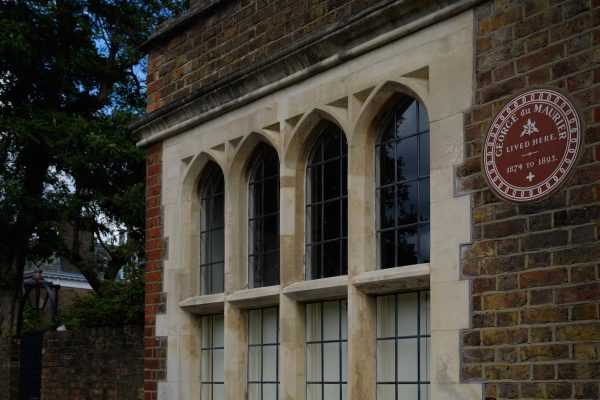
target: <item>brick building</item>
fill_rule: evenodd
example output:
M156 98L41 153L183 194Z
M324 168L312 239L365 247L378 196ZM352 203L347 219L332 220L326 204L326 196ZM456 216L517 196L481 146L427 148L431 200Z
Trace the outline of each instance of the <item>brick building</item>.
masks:
M148 113L132 126L147 152L147 217L145 359L145 399L179 399L598 399L600 387L600 243L600 2L596 0L437 0L255 0L237 1L209 0L192 2L189 11L160 27L144 46L148 53ZM528 203L504 200L485 178L484 148L493 121L516 94L537 87L556 90L572 102L581 118L579 147L565 180L543 199ZM528 135L537 129L528 121Z

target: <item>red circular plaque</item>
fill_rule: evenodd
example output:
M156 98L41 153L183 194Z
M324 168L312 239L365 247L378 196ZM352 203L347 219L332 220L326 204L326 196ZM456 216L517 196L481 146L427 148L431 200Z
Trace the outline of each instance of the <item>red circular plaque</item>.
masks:
M495 118L487 134L484 145L483 164L487 180L494 191L502 198L511 202L524 203L535 202L549 195L562 184L576 163L582 143L582 131L581 120L573 103L561 93L551 89L532 89L511 98Z

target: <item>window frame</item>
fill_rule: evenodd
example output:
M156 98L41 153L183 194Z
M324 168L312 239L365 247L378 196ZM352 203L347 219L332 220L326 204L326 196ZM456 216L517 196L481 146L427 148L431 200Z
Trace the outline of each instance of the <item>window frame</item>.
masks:
M222 362L223 369L222 374L225 379L225 343L224 339L225 331L225 322L223 314L209 314L200 317L200 328L201 332L200 345L200 372L200 400L220 400L219 398L215 399L214 388L215 385L221 385L224 394L224 381L214 381L214 370L215 350L222 350L223 359ZM215 319L220 317L222 321L221 325L223 329L220 333L221 337L222 346L215 346ZM203 373L202 368L204 361L205 354L209 354L210 358L210 380L206 381L202 380ZM210 386L210 399L206 399L202 397L204 386ZM205 320L206 322L206 327L211 330L210 334L207 340L209 346L204 346L205 336Z
M199 287L199 294L204 295L224 293L225 241L225 185L223 173L217 164L211 161L206 167L203 178L201 182L199 194L200 204L199 238L200 244L200 257L199 268L200 272ZM215 234L221 231L222 251L222 260L215 260L212 247ZM223 212L222 219L223 224L219 226L212 226L215 222L215 203L220 196L222 203L220 206ZM219 264L221 265L220 272L220 281L221 285L218 288L213 286L214 271ZM203 247L203 240L209 242ZM218 191L220 185L222 190ZM206 275L203 273L206 268ZM205 223L205 229L202 228Z
M380 295L376 296L376 333L375 337L376 343L376 372L375 383L377 394L377 400L388 400L379 398L379 385L394 385L394 400L400 400L398 386L405 385L417 385L418 398L414 400L428 400L429 398L431 383L431 373L430 369L431 363L431 314L430 310L431 304L431 289L423 289L406 292ZM399 363L398 345L400 341L408 341L410 340L416 340L417 346L417 364L416 369L417 373L417 377L416 381L400 381L398 377ZM416 318L416 334L412 335L399 335L398 330L400 317L398 312L399 306L399 295L415 294L417 301ZM394 341L394 381L379 381L379 370L380 364L377 358L379 343L383 341ZM394 296L394 335L380 337L380 323L381 319L379 302L381 298ZM428 379L422 380L422 371L421 343L424 339L428 347L426 351L429 359L425 360L426 364L426 376ZM421 319L422 317L422 307L426 307L425 314L427 318L425 322L425 333L422 333L423 324ZM424 397L421 388L423 386L427 386L427 391ZM424 295L426 304L422 304Z
M327 277L347 275L348 266L348 147L346 135L340 127L332 123L328 123L320 132L308 155L305 173L305 241L304 250L305 280L323 279ZM325 199L325 167L339 161L339 173L337 174L339 187L338 195ZM337 236L325 238L326 214L324 210L326 206L338 204L339 216L339 227ZM337 243L338 259L337 273L331 274L325 272L325 261L326 255L325 246ZM337 155L326 159L325 150L327 142L331 135L339 135L339 147ZM311 174L316 167L319 171L318 194L314 201L315 186ZM318 208L317 228L319 237L315 239L313 229L313 214ZM318 264L313 266L313 250L318 247Z
M267 145L261 145L254 158L254 162L250 170L248 181L247 198L248 208L247 219L248 227L247 231L248 237L247 266L248 288L255 288L278 285L280 281L280 179L280 172L279 157L275 149ZM261 222L266 218L271 218L276 216L276 220L274 236L277 242L274 249L268 250L261 248L256 252L252 252L256 247L255 241L257 237L257 232L253 231L256 225L252 225L257 221ZM264 213L265 205L265 192L264 183L274 178L276 187L275 196L276 211L268 213ZM275 254L276 266L275 279L269 280L265 278L267 268L263 263L265 254ZM276 167L277 171L276 175L264 176L265 162L270 158L274 158L276 162ZM256 199L252 188L259 186L261 192L259 201L261 202L259 215L254 214L256 207ZM257 281L253 268L253 258L258 256L259 262L258 270L260 278ZM260 224L260 237L258 240L264 242L265 231L264 222ZM261 173L262 177L255 179L257 173Z
M339 385L339 400L347 397L348 379L348 305L347 299L341 299L337 300L328 300L308 303L304 305L305 309L305 327L306 377L305 381L306 391L306 398L309 399L309 385L320 386L320 399L326 399L325 394L325 385ZM323 308L326 303L338 303L338 335L337 339L325 339L324 330L324 313ZM339 379L336 381L325 381L325 344L338 344L338 367ZM309 380L309 347L312 345L319 345L320 380ZM319 313L319 338L311 340L308 332L309 326L309 312L308 307L313 307L318 305ZM345 331L343 324L345 318ZM344 371L344 358L346 368Z
M428 113L424 105L417 99L404 93L394 104L379 124L377 136L374 145L374 175L376 230L376 270L426 263L430 262L431 252L431 192L430 125ZM398 198L398 186L416 184L416 221L404 223L398 223L398 212L401 202ZM414 162L417 171L415 176L405 179L398 176L398 164L401 159L398 155L399 149L403 141L407 141L416 138L417 151ZM400 230L416 229L416 259L412 262L401 262L398 234ZM393 188L394 204L394 221L390 226L382 227L382 220L384 196L381 192L389 188ZM392 143L395 156L393 160L393 167L394 175L389 182L382 183L388 179L383 179L381 151L383 147ZM383 254L383 234L394 232L394 261L393 265L384 265ZM410 111L415 104L415 130L407 134L398 135L397 131L402 126L397 123ZM426 155L426 168L423 168L422 155ZM394 130L390 135L389 128ZM384 141L386 135L391 136ZM420 219L424 213L426 218ZM426 209L421 208L424 204Z
M264 399L264 395L263 386L266 384L275 385L276 389L276 400L279 396L280 390L280 367L279 362L280 348L279 307L268 307L264 308L248 310L248 351L247 364L248 368L247 375L247 385L248 399L250 399L250 385L260 385L260 392L259 399ZM275 381L264 381L264 347L275 347L275 374L276 378ZM265 343L265 326L264 311L268 310L276 310L275 329L276 327L275 342L269 342ZM251 371L250 372L251 364L250 360L251 354L251 348L261 348L260 357L261 362L260 369L260 380L254 381L250 379ZM250 334L252 313L256 313L257 311L259 313L260 331L260 343L250 343Z

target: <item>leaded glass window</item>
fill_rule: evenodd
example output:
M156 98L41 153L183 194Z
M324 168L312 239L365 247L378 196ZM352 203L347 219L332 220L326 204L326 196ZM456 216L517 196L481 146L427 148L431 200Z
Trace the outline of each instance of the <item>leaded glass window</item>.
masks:
M201 202L200 231L200 294L207 294L220 293L224 291L224 182L223 175L219 167L216 164L212 163L208 165L202 185L200 198Z
M401 400L405 399L424 400L429 399L429 392L430 322L430 300L428 291L421 291L377 297L377 400Z
M279 284L279 161L276 151L265 145L260 151L251 172L249 183L249 223L248 227L249 231L248 244L249 251L248 262L249 286L254 288Z
M377 228L378 244L378 268L385 268L429 262L430 252L430 193L429 124L427 111L419 102L409 97L404 97L384 121L376 145L376 159L377 181L376 190L378 209L378 224Z
M248 316L248 400L277 400L279 389L279 327L278 308L269 308L265 309L250 310Z
M201 317L201 391L200 400L220 400L224 399L224 319L222 314L216 315L206 315Z
M322 133L309 156L306 179L306 279L316 279L347 274L347 144L345 136L341 129L331 123Z
M308 304L306 306L306 336L307 388L307 400L341 400L346 399L347 387L347 304L346 299Z

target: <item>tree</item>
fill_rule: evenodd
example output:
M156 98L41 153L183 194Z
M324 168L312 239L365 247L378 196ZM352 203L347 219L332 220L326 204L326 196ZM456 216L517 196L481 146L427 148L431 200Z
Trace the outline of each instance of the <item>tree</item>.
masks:
M99 289L102 276L109 279L142 248L144 216L144 155L135 145L135 138L126 129L127 124L143 113L145 87L137 77L143 65L142 53L137 49L159 23L184 8L183 0L0 0L0 333L13 331L16 320L15 306L20 295L24 267L27 262L38 262L52 255L64 256L83 273L94 289ZM105 248L106 260L100 260L90 248L91 242L99 243ZM128 237L126 244L110 238L116 228Z

